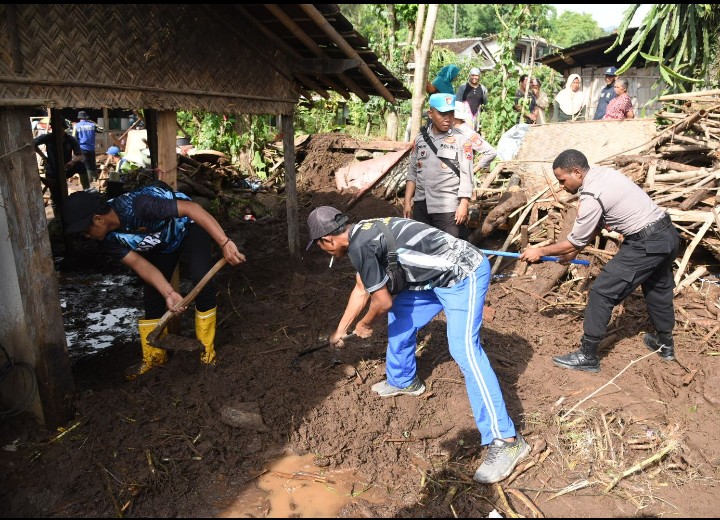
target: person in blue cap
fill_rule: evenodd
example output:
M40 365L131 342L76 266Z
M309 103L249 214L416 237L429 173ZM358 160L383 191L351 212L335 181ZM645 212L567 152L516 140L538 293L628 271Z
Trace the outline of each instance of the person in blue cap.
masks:
M614 88L615 82L617 75L616 76L617 69L613 65L604 71L605 87L601 89L595 114L593 118L595 120L601 120L604 116L609 103L616 95Z
M473 191L473 153L472 144L467 137L454 129L455 96L448 94L431 94L429 101L430 107L428 113L431 122L427 127L423 127L415 140L411 153L404 198L403 216L428 224L444 231L455 237L459 237L468 218L469 201Z
M125 159L119 147L115 146L110 146L106 152L108 159L114 162L115 167L115 171L119 173L126 173L133 170L138 169L138 166Z

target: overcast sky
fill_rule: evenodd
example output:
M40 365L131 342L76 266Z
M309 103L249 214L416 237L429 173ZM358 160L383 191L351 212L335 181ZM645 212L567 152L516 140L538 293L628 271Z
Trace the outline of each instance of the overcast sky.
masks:
M567 10L582 13L589 14L593 17L600 27L604 29L615 28L619 25L623 17L623 14L630 4L551 4L557 9L558 15ZM631 26L638 26L650 8L650 4L642 4L636 13Z

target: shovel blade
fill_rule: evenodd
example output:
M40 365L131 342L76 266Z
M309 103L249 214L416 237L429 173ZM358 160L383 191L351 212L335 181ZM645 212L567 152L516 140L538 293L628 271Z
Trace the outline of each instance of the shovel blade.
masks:
M188 352L197 351L204 349L203 344L198 340L194 338L189 338L184 336L171 334L166 334L160 338L149 343L154 347L173 351L184 351Z

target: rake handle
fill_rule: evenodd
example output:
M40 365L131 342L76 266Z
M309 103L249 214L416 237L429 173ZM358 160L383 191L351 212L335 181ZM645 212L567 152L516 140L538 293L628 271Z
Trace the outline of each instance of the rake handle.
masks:
M491 255L511 257L517 258L521 256L521 253L517 253L504 251L487 250L481 249L482 252L487 255ZM569 263L581 265L589 266L590 262L587 260L572 259ZM560 262L559 257L549 256L541 256L539 260L546 261Z
M228 261L223 257L209 270L197 284L183 299L177 306L182 307L187 307L197 296L209 281ZM172 310L168 310L161 318L155 328L148 336L149 343L152 344L156 342L170 320L175 314Z

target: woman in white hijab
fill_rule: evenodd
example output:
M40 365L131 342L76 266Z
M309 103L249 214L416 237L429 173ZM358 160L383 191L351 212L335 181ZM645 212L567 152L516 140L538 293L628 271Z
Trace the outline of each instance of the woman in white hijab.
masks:
M564 89L559 92L555 97L555 117L556 121L560 122L579 119L583 117L586 107L586 96L582 89L581 77L577 74L571 74L568 78Z

